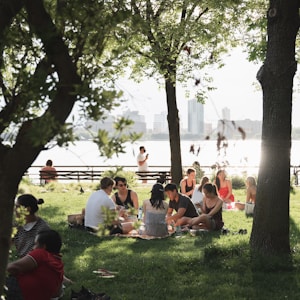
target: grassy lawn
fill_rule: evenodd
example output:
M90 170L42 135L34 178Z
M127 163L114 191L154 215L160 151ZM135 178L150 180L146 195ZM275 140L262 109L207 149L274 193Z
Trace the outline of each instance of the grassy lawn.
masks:
M21 192L32 193L38 198L42 198L46 201L39 210L39 215L47 221L53 229L58 230L61 234L64 242L62 251L66 275L74 281L73 285L68 285L63 299L70 299L71 289L78 291L82 285L96 292L105 292L113 299L230 299L300 299L300 245L299 238L300 200L299 202L300 190L296 190L296 194L291 194L291 246L293 250L293 261L294 269L289 271L283 270L256 271L251 268L249 248L249 240L253 218L247 218L243 212L223 212L225 227L231 231L226 236L214 232L194 237L187 234L179 238L171 237L160 240L143 240L131 238L109 237L98 237L83 231L67 228L67 215L79 212L83 208L90 193L95 189L95 185L89 184L83 185L84 193L80 194L80 186L76 184L50 184L46 187L22 185ZM92 271L100 268L104 268L118 272L115 278L107 279L100 278ZM150 185L146 188L139 186L135 188L140 198L140 203L149 197ZM236 199L245 200L245 194L244 190L234 191ZM236 234L240 228L248 230L246 235Z

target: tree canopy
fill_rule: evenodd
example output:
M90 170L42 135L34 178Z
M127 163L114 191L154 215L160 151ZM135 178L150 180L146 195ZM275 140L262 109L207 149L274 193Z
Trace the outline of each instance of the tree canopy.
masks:
M3 224L0 229L0 246L1 264L0 284L2 288L10 243L13 207L18 185L24 173L31 165L41 151L47 149L47 144L54 139L59 145L73 140L72 131L73 124L65 122L77 102L80 114L87 118L99 119L105 117L111 109L119 104L121 93L114 88L115 74L114 70L119 64L118 53L113 49L114 41L114 30L130 15L119 5L120 1L47 1L38 0L28 1L14 1L0 0L0 23L0 134L1 138L0 149L0 214ZM134 139L138 136L122 134L123 129L131 122L123 119L117 127L118 136L111 139L103 132L95 138L100 145L104 143L110 146L102 151L109 155L114 151L122 151L121 143L130 139Z

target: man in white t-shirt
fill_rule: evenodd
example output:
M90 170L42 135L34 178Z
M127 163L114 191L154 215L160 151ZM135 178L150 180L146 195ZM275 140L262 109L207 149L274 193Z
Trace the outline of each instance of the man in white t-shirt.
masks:
M116 208L114 201L109 197L115 184L114 180L108 177L103 177L100 182L100 189L93 193L89 198L86 205L85 212L85 217L84 224L87 229L93 231L98 231L99 225L104 223L104 217L103 208L107 208L115 212Z
M140 152L137 157L138 171L140 172L144 172L148 171L148 166L147 162L148 158L148 154L146 154L146 150L144 146L140 146L139 151L140 149ZM145 183L148 181L144 179L142 182ZM145 175L146 177L146 174Z

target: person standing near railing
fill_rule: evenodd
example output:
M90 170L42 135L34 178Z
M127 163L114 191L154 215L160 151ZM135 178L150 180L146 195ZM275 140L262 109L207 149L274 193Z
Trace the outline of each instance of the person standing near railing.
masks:
M138 170L140 172L147 172L148 170L148 165L147 161L149 156L149 154L146 154L146 150L144 146L140 146L139 148L140 152L137 156ZM145 179L142 180L143 183L147 183L147 180ZM144 174L146 175L141 175L142 177L148 175Z

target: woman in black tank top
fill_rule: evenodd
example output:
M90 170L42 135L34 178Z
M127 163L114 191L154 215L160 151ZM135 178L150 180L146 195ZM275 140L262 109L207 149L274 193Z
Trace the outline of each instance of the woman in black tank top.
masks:
M115 179L116 185L115 187L119 190L117 192L113 194L112 199L115 203L115 204L119 206L123 206L126 210L127 209L131 207L138 209L139 206L137 193L127 188L127 183L125 178L120 177L116 177Z
M195 180L196 174L196 172L194 168L188 168L187 173L187 177L181 180L180 185L180 192L185 195L191 198L196 184L196 178Z
M195 226L200 229L215 230L220 230L224 225L222 218L222 209L223 201L218 197L215 185L211 184L212 183L208 183L203 186L203 193L204 193L202 214L199 216L191 219L189 225L194 227Z

